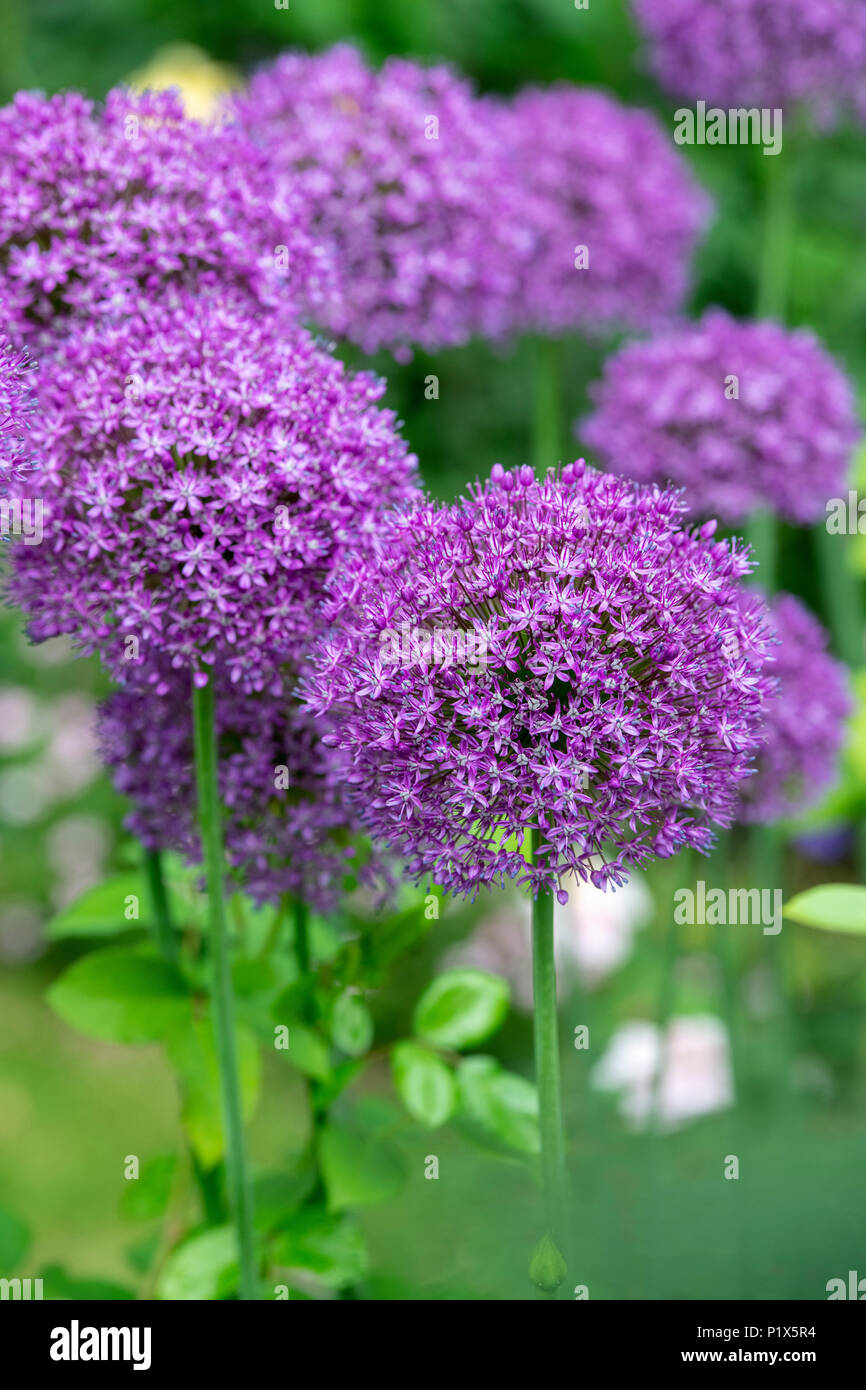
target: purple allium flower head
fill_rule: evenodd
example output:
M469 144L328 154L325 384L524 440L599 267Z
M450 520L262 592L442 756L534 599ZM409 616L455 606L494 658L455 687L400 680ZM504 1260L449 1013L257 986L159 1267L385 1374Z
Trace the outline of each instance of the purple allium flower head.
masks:
M0 492L8 480L21 478L31 464L29 435L33 400L30 380L33 364L27 351L12 344L5 335L0 334Z
M595 333L618 327L646 328L664 320L678 310L688 285L690 257L709 216L709 201L690 174L688 166L652 114L623 106L606 93L563 85L545 89L525 88L509 105L499 104L500 137L508 143L519 174L520 202L513 212L533 246L525 267L515 314L521 325L547 334L578 328Z
M244 694L219 670L216 675L216 714L224 836L228 864L256 903L278 902L285 893L303 899L319 912L332 912L352 879L383 888L386 874L382 865L349 829L355 822L345 771L346 756L321 742L322 728L292 700L267 694ZM165 672L168 693L161 697L137 686L117 689L101 707L98 731L103 760L112 771L116 789L133 801L126 825L150 849L174 849L196 864L202 857L197 827L192 717L189 682L176 672Z
M771 622L777 644L771 648L767 671L778 681L776 698L768 702L764 713L761 748L757 761L757 774L743 785L740 819L747 822L769 822L807 810L833 784L838 772L838 760L845 735L845 722L852 710L846 667L827 653L828 636L820 623L793 595L779 594L770 603Z
M149 667L151 681L159 685L156 654L187 670L222 656L232 679L244 689L282 689L281 666L292 662L316 625L332 567L343 549L360 555L375 530L382 509L416 497L416 461L397 431L393 413L378 406L385 384L367 373L352 374L299 327L288 339L278 315L250 316L246 299L180 295L171 302L143 306L132 320L82 325L57 343L55 353L41 364L42 386L33 431L41 466L27 481L44 498L44 543L15 547L11 592L28 614L35 641L68 632L84 651L97 650L120 683L130 676L131 664Z
M726 107L787 107L808 104L823 123L831 120L840 105L851 104L866 112L866 8L861 0L723 0L632 0L636 16L650 39L653 65L661 83L676 95Z
M844 492L847 466L859 433L851 388L845 376L810 332L787 330L771 322L739 322L719 310L710 310L699 322L671 330L648 341L629 343L606 360L602 381L591 392L596 410L576 427L581 441L598 452L605 466L643 482L671 483L685 487L687 503L697 515L713 515L736 525L757 508L768 507L795 523L808 524L824 516L827 498Z
M137 93L115 88L100 109L79 94L19 93L11 104L0 109L0 296L12 336L31 339L72 309L92 315L118 311L140 291L161 291L167 281L199 290L223 283L250 293L256 303L316 306L329 289L327 257L308 234L302 202L284 180L276 178L261 154L236 126L205 126L185 117L180 97L174 92Z
M510 877L563 891L562 876L571 871L600 885L622 883L624 866L675 853L685 843L706 851L712 842L711 821L730 824L757 740L761 707L772 686L761 670L766 651L764 602L739 583L752 566L745 552L713 539L713 522L694 532L682 529L680 496L589 470L579 461L537 483L530 467L495 474L452 507L427 504L395 517L381 537L381 554L366 570L346 577L341 618L304 685L311 710L336 717L338 743L353 754L353 779L363 791L364 819L374 839L392 843L418 879L429 874L448 891L468 893ZM540 829L546 846L531 871L520 853L526 830Z
M413 344L431 350L464 342L474 334L494 336L509 328L509 305L527 242L505 205L511 166L495 128L467 82L444 66L425 68L401 58L389 58L379 71L370 68L355 47L340 45L322 54L288 53L253 77L247 94L233 101L233 110L280 170L290 173L312 211L314 231L331 247L342 284L342 301L323 319L329 330L348 337L369 353L385 346L404 358Z

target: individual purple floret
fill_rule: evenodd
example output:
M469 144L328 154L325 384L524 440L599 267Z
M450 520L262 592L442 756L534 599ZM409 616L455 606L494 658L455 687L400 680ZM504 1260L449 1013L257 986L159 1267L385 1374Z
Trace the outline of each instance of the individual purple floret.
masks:
M277 180L260 153L236 126L205 126L185 118L180 97L174 92L137 93L115 88L100 109L76 92L49 96L25 91L0 110L0 296L10 333L20 340L32 339L74 309L91 316L134 309L140 292L156 298L168 282L200 290L223 284L248 292L257 304L286 304L300 310L318 306L329 290L327 257L307 233L304 205L285 180Z
M824 517L827 498L845 493L848 463L859 434L852 392L847 379L810 332L787 330L771 322L740 322L714 309L697 322L646 341L628 344L606 360L603 379L590 391L596 410L575 429L583 443L597 451L604 466L642 482L671 483L685 488L688 505L697 516L715 516L736 525L756 509L768 507L794 523L809 524Z
M814 804L833 783L838 773L838 759L845 736L845 722L852 710L846 667L827 653L828 637L818 620L793 596L781 593L770 602L771 622L778 645L771 647L767 672L777 680L777 697L766 706L756 775L742 787L742 808L739 819L748 822L773 822L785 816L798 814Z
M822 123L833 121L840 107L851 105L866 115L866 7L861 0L723 0L632 0L635 13L650 41L653 66L662 84L674 94L724 107L794 107L808 104Z
M385 384L367 373L352 374L300 328L289 338L275 315L250 316L247 300L179 295L171 302L142 305L140 315L120 323L82 324L41 364L42 390L32 432L41 467L27 482L44 499L44 543L16 547L10 592L28 615L30 635L37 641L67 632L84 651L97 650L120 684L142 665L159 689L158 655L186 671L219 658L243 690L281 690L284 663L292 663L321 620L320 609L332 568L344 549L362 555L385 507L415 499L417 462L398 433L393 413L378 406Z
M331 331L349 337L367 353L385 347L404 358L413 344L432 351L464 342L473 335L498 336L511 327L510 308L527 239L516 224L517 193L508 198L510 162L497 132L467 82L443 66L427 68L401 58L389 58L379 71L370 68L355 47L340 45L318 55L290 52L252 78L248 93L232 103L240 119L280 171L291 175L312 213L314 231L331 247L342 284L342 300L322 320Z
M30 445L30 431L32 399L30 378L33 364L27 351L13 345L4 334L0 334L0 494L10 479L19 479L28 471L31 462Z
M256 903L278 903L284 894L301 899L321 913L332 912L353 881L383 888L383 867L349 828L355 821L345 776L346 756L321 743L321 727L287 698L242 694L220 671L216 676L216 716L224 835L228 865ZM197 829L192 714L188 679L168 670L164 697L139 688L120 688L101 707L98 731L103 760L112 772L116 788L134 803L125 825L149 849L176 849L192 863L201 862L201 848Z
M739 583L752 564L737 546L712 540L714 522L692 532L682 529L680 496L585 469L580 460L538 484L530 467L495 474L454 506L426 504L395 518L381 538L381 555L343 583L344 612L305 685L311 710L336 719L338 745L350 751L367 827L408 861L409 872L460 894L512 878L563 891L562 876L572 871L600 886L622 883L626 866L673 854L686 843L704 851L712 844L711 822L731 824L757 742L761 710L773 687L762 671L766 648L764 602ZM525 832L540 829L545 843L531 871L521 853Z
M645 328L665 320L680 308L689 282L689 263L697 241L708 220L710 203L655 117L644 111L625 107L605 93L564 84L547 89L526 88L508 105L499 106L500 136L510 147L520 188L520 201L513 214L533 248L524 268L515 315L520 327L551 334L578 328L594 334L620 327Z

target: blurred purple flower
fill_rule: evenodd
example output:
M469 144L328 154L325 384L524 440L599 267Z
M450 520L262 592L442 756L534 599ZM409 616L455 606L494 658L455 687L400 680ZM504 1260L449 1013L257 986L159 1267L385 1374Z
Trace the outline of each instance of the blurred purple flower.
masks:
M850 104L866 114L866 7L861 0L714 0L633 0L635 14L650 40L653 66L662 84L675 94L727 107L787 107L809 104L823 124L832 121L840 106Z
M312 213L314 231L330 248L341 279L342 301L333 303L322 320L331 331L347 336L368 353L386 346L404 359L413 343L431 351L466 341L472 335L498 336L509 327L509 306L517 285L517 270L529 244L515 224L517 194L508 199L510 161L497 132L466 81L444 66L427 68L393 56L378 71L370 68L355 47L340 45L321 54L287 53L252 78L248 93L232 101L232 110L281 172L289 174Z
M828 636L816 618L794 596L783 594L774 597L770 605L771 621L778 643L770 649L767 672L777 680L777 697L766 705L763 724L763 744L757 759L757 774L743 785L741 820L749 822L770 822L801 812L819 800L838 775L838 760L845 736L845 722L853 707L848 687L847 668L827 653Z
M623 106L606 93L563 85L546 89L526 88L509 104L491 103L491 119L513 157L520 198L511 215L524 230L532 251L524 266L515 313L518 327L551 334L576 328L595 333L620 327L643 328L662 322L679 309L688 285L690 257L710 215L709 200L693 179L688 166L651 113ZM585 248L588 265L577 269L581 248Z
M382 889L386 880L384 867L349 829L356 822L346 777L346 756L322 744L320 726L286 697L241 693L221 669L216 674L216 720L219 756L219 784L224 810L223 830L228 864L254 902L277 904L283 895L300 898L322 913L332 912L353 880ZM168 672L164 697L134 687L117 689L102 706L98 728L102 757L113 773L116 789L134 803L125 825L148 848L178 850L193 864L201 861L196 811L192 716L188 679Z
M845 493L848 463L859 433L851 387L844 375L810 332L787 330L771 322L739 322L720 310L708 311L698 323L671 330L648 341L628 344L606 360L603 378L591 391L596 410L575 427L584 443L597 451L606 467L642 482L671 483L685 488L685 499L693 513L737 524L757 508L767 507L803 525L824 517L827 498Z
M623 882L626 867L673 854L685 843L705 851L713 841L710 821L730 825L757 740L761 707L772 686L761 670L766 648L764 603L739 585L751 562L734 547L712 540L713 523L696 532L682 530L680 497L585 469L582 460L537 483L530 468L495 475L454 506L423 505L394 519L377 544L382 553L337 584L345 610L306 684L312 710L337 716L336 740L353 754L352 780L361 789L365 821L375 839L393 844L418 880L429 874L448 891L467 894L510 877L564 892L562 878L571 872L600 886ZM522 854L524 835L532 827L544 832L540 862L529 869Z

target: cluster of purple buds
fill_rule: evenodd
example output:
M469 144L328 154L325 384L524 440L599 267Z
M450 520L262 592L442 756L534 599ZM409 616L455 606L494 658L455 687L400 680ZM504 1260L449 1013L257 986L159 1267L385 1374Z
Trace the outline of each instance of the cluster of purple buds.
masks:
M713 540L714 522L693 531L683 529L680 495L586 469L582 460L538 482L529 467L494 475L453 506L425 504L394 518L377 540L378 555L345 575L340 590L342 616L303 686L312 712L335 720L333 740L352 755L351 780L364 791L363 819L373 838L391 844L418 879L429 875L447 891L466 894L510 878L563 892L563 878L572 872L601 886L622 883L627 867L674 854L686 843L704 851L713 843L712 824L730 825L756 749L762 708L774 688L763 670L767 644L765 603L740 585L752 562L736 545ZM527 832L535 830L542 843L531 867L523 855Z
M300 328L288 336L278 315L251 316L245 297L166 294L128 319L88 322L61 340L41 364L40 408L31 431L41 467L26 481L44 500L46 538L42 545L16 548L10 593L26 612L34 640L69 633L83 651L96 650L119 683L135 679L163 689L158 658L188 673L221 659L232 681L244 690L282 691L285 673L318 629L332 569L344 550L360 558L375 533L383 507L410 502L416 494L416 462L396 429L393 413L378 406L385 384L368 374L352 374Z
M284 306L298 313L319 312L333 290L327 257L308 232L304 202L285 179L279 179L253 143L227 121L212 127L187 119L178 94L113 89L100 108L79 94L23 92L0 111L0 295L7 329L16 340L38 340L47 332L54 335L71 312L92 318L137 313L140 304L158 300L171 284L201 293L225 286L248 294L256 305Z

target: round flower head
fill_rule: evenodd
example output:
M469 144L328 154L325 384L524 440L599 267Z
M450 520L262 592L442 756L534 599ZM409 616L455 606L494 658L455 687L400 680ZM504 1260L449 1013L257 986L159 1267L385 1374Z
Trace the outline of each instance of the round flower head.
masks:
M232 679L245 689L282 688L281 666L293 661L316 624L332 566L343 549L361 553L386 506L415 497L415 461L396 430L393 414L377 406L385 384L367 374L353 375L300 328L288 339L275 315L250 316L246 301L180 296L170 304L143 306L140 315L121 323L88 324L63 340L41 367L43 383L32 435L41 455L38 488L44 503L44 543L15 548L11 592L27 613L35 641L68 632L85 651L97 650L121 684L133 665L145 665L158 688L157 653L187 671L222 654Z
M561 85L546 90L527 88L500 110L501 138L509 144L519 176L521 199L514 213L534 247L524 269L516 312L521 325L547 334L578 328L589 332L650 326L677 311L687 288L691 253L708 217L710 204L657 120L645 111L627 108L602 92Z
M31 339L73 309L92 315L121 310L128 298L143 290L161 292L167 281L201 289L224 282L250 293L257 303L317 304L327 278L327 260L308 236L301 201L272 172L252 143L232 125L208 126L186 119L178 93L137 93L115 88L100 109L79 94L21 93L0 112L0 298L13 336Z
M252 78L248 93L233 104L241 120L280 171L289 172L312 213L314 231L331 247L342 282L342 299L323 319L330 330L348 337L368 353L386 346L402 357L413 343L430 350L465 342L472 334L497 335L507 327L508 302L515 288L522 241L501 201L509 175L505 150L466 81L444 67L424 68L402 58L390 58L378 72L369 68L357 50L343 44L321 54L288 53Z
M319 726L290 700L265 694L243 694L219 670L216 675L216 718L224 836L228 864L256 903L278 903L285 894L304 900L319 912L331 912L354 879L382 886L382 868L346 828L355 822L345 778L345 756L321 743ZM188 680L166 672L167 693L161 697L139 687L117 689L102 706L98 729L103 761L112 769L117 790L133 800L126 826L147 848L177 850L193 864L202 860L197 827L192 715Z
M29 378L32 366L28 351L13 346L4 334L0 334L0 493L9 479L19 479L27 470L30 463L29 436L32 401Z
M687 503L696 514L738 523L759 507L769 507L794 523L807 524L824 517L827 498L843 493L849 459L859 433L848 380L809 332L791 332L771 322L739 322L714 309L695 324L672 330L649 341L630 343L607 359L602 380L591 393L596 410L576 427L582 441L597 451L606 467L644 482L668 482L685 487Z
M623 882L625 866L672 854L686 843L705 851L712 843L711 820L727 826L736 811L738 787L757 743L761 706L771 684L760 672L765 650L763 602L739 585L751 565L745 554L712 539L714 522L693 533L680 528L680 497L585 469L581 460L537 483L530 468L496 475L453 507L425 505L394 519L381 541L382 553L366 571L345 580L345 610L307 683L311 708L337 717L337 742L353 754L353 779L363 791L364 818L374 838L394 844L417 879L429 874L447 890L463 894L510 877L565 894L562 878L571 871L599 886ZM543 843L531 870L522 853L526 831L539 830Z
M743 785L740 819L747 822L770 822L807 810L833 784L838 772L838 760L845 736L845 721L852 711L845 666L827 653L828 637L818 620L795 598L784 593L771 600L771 620L777 643L771 648L768 671L777 681L777 697L766 706L756 775Z
M808 103L822 121L830 121L840 104L852 104L866 111L866 8L860 0L727 0L633 0L635 14L650 39L653 66L662 84L675 94L728 107L789 107Z

